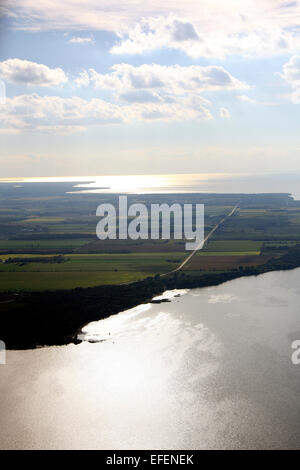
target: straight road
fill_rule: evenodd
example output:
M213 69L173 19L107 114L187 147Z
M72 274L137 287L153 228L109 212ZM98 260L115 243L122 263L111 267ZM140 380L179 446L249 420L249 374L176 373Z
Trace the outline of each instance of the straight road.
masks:
M203 242L202 241L195 250L191 252L179 266L173 270L168 272L161 275L161 277L177 272L183 268L191 259L199 249L204 247L205 244L217 229L229 218L234 214L237 209L239 205L238 203L231 211L231 212L220 221L208 234L205 238Z

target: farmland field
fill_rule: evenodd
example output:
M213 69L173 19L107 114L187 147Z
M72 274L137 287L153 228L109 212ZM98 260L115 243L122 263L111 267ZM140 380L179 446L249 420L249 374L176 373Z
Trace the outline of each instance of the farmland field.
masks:
M216 257L213 253L211 256L197 256L193 257L189 264L185 268L185 273L190 273L190 271L197 271L221 270L236 269L240 267L257 266L266 262L270 259L270 256L261 256L238 254L230 254L222 253L222 255L217 255Z
M262 243L261 241L245 240L229 240L219 241L211 240L202 251L203 253L212 252L232 252L249 253L253 252L255 254L259 254Z
M101 284L106 284L131 281L141 279L148 276L166 272L172 269L178 263L183 260L183 253L136 253L134 254L110 254L84 255L70 254L65 256L66 261L61 263L46 263L30 262L26 263L26 258L32 260L32 255L25 255L21 256L22 262L16 263L5 263L9 258L20 257L14 254L2 256L3 261L0 265L0 284L3 290L32 290L55 289L63 289L75 287L90 287Z
M83 273L79 272L72 272L68 273L60 272L27 272L25 276L23 272L10 272L8 273L0 272L0 285L2 291L32 291L49 290L72 289L79 287L93 287L98 285L117 284L137 280L146 277L146 273L137 271L133 272L129 272L125 271L116 273L112 272L91 272L87 271Z
M21 252L26 249L28 252L32 252L50 249L53 251L61 249L67 249L71 250L81 246L89 242L87 239L56 239L55 238L48 240L41 239L23 240L0 240L0 258L2 253L7 253Z

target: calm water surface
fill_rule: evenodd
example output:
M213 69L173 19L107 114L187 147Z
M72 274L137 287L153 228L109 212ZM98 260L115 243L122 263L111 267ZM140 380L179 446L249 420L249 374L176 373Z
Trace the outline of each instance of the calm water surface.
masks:
M219 448L300 448L300 367L291 363L291 341L300 338L300 268L294 271L271 273L256 277L238 279L216 287L186 291L166 293L172 302L143 305L102 321L89 324L84 331L84 341L80 344L26 351L8 351L6 365L0 365L0 448L87 448L124 449L153 448L194 449Z
M128 175L65 177L17 178L0 178L0 183L7 182L16 183L15 187L17 193L19 187L25 182L74 182L74 192L101 193L190 193L206 192L217 193L291 193L296 199L300 199L300 172L287 173L278 172L276 173L222 173L178 174L146 175Z

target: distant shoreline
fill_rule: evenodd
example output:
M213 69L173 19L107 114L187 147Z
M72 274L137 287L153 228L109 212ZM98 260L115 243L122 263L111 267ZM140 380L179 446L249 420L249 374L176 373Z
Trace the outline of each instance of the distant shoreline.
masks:
M212 194L289 194L296 200L300 200L299 186L300 172L293 173L289 172L284 173L278 172L271 173L267 172L240 172L234 173L208 172L204 173L149 174L111 175L82 176L32 177L8 177L0 178L0 184L30 185L35 184L69 184L73 188L68 194L121 194L185 194L192 193L199 194L203 193Z

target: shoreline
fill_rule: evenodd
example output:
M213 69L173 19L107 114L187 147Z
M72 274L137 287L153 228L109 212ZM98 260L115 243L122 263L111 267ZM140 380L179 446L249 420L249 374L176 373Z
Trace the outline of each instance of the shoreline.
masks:
M229 281L243 277L256 276L274 271L291 270L300 267L300 245L289 249L288 253L277 259L272 260L263 265L219 273L213 273L200 276L187 275L180 271L164 278L158 275L125 285L102 286L90 288L80 288L64 291L52 291L19 293L12 302L3 304L8 310L1 313L1 330L0 337L5 342L7 350L21 350L70 344L79 344L83 341L78 340L77 336L88 323L98 321L145 303L150 303L167 290L196 288L216 286Z

